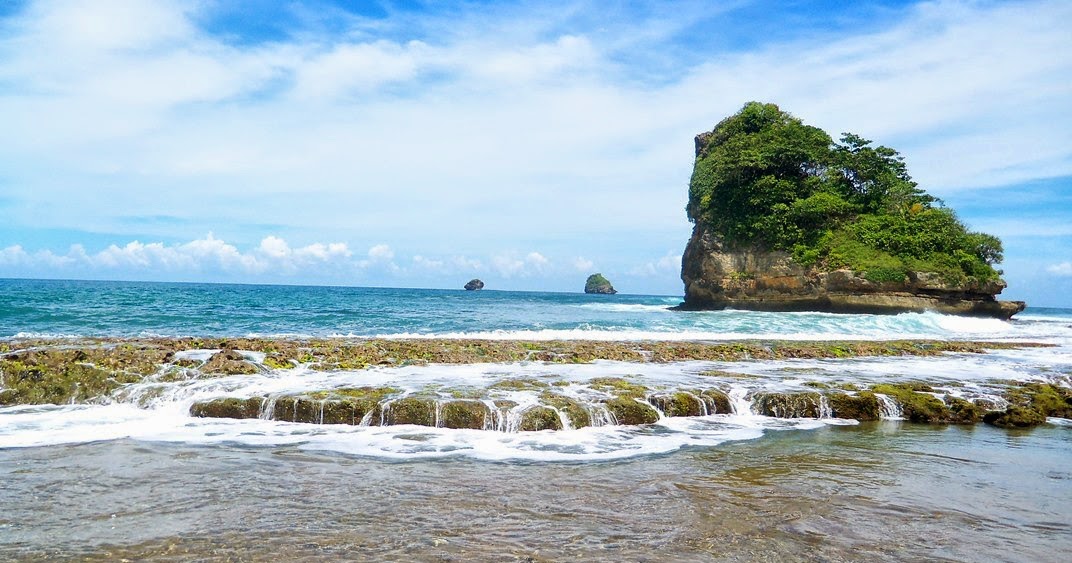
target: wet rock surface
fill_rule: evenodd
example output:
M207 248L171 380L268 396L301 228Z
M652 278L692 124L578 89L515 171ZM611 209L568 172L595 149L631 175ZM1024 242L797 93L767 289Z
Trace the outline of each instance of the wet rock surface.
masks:
M717 235L701 224L697 224L684 251L681 276L685 286L684 309L719 309L728 308L769 311L811 311L890 314L931 311L949 314L1009 319L1027 306L1021 301L1000 301L995 298L1006 286L1002 281L957 285L944 284L929 272L913 272L902 282L873 282L850 270L825 271L799 265L787 252L767 251L758 247L731 248Z
M877 383L864 387L808 381L802 390L771 391L759 389L731 401L729 390L756 376L710 369L697 375L713 384L702 387L651 385L640 374L567 381L553 374L538 377L506 375L479 385L406 389L389 386L355 386L256 396L225 396L192 402L190 416L206 418L253 418L314 424L439 426L445 428L508 431L566 430L609 424L646 425L662 419L730 414L742 398L756 414L785 418L837 418L864 421L893 417L920 423L971 424L984 420L997 426L1026 427L1046 418L1072 416L1072 389L1061 383L994 381L992 395L963 398L955 387L936 387L924 382ZM722 343L660 342L391 341L369 340L146 339L129 340L83 339L66 341L6 341L0 344L0 405L129 402L147 409L171 385L192 385L214 379L311 375L326 371L436 364L534 361L549 366L605 359L643 364L690 360L747 362L751 360L845 358L861 356L930 356L949 352L982 354L986 349L1034 346L1030 344L916 341L870 342L744 342ZM138 395L128 392L136 384L144 384Z

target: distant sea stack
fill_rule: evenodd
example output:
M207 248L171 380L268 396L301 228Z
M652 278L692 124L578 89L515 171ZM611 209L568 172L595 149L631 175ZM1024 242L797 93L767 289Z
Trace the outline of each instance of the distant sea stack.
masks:
M853 313L935 312L1007 319L1025 308L1024 301L998 301L995 297L1007 286L993 265L1003 260L1002 242L992 235L969 231L949 208L922 190L911 179L901 156L894 150L846 132L837 143L823 130L807 125L772 104L752 102L695 139L696 158L689 191L688 216L695 226L682 258L682 279L685 285L684 309L734 308L773 311L819 311Z
M617 292L612 285L601 273L591 274L587 279L584 290L585 294L616 294Z
M464 289L468 291L475 291L483 289L485 283L478 279L472 279L464 285Z

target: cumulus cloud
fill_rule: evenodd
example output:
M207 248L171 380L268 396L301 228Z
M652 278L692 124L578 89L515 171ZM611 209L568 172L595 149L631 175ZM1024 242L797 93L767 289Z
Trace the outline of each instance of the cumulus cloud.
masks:
M1047 267L1047 271L1052 274L1059 276L1072 276L1072 262L1066 262L1068 261L1060 263L1051 265Z
M572 264L575 269L580 272L585 272L592 271L595 266L594 262L583 257L578 256L573 259Z
M649 261L633 268L630 272L633 275L644 277L661 276L665 276L671 274L676 274L680 272L682 255L673 251L669 251L666 255L655 260Z
M471 258L464 256L453 256L450 261L453 266L458 270L462 272L469 271L473 271L478 272L484 270L484 265L480 260Z
M540 253L532 251L522 257L514 252L503 253L492 256L491 261L492 266L503 278L524 277L547 273L552 266L551 261Z
M369 258L375 261L388 261L393 259L395 255L393 250L389 245L383 244L378 244L371 247L370 248L367 253Z
M96 253L87 253L83 245L73 245L66 254L58 255L46 249L33 254L28 253L18 244L0 250L0 266L30 268L48 267L58 270L191 273L216 272L255 275L271 271L291 271L315 265L353 266L347 260L352 254L345 243L316 243L293 250L284 239L273 236L265 237L255 249L245 252L210 233L204 237L184 243L170 245L159 242L143 243L139 241L131 241L121 246L113 244Z
M445 261L427 258L421 255L413 255L412 261L415 267L426 270L440 270L444 269Z

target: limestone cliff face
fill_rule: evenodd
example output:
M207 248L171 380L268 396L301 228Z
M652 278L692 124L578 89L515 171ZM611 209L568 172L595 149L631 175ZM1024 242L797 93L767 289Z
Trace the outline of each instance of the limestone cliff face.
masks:
M1024 301L997 301L995 297L1005 288L1003 281L954 287L944 284L936 275L923 272L912 272L903 283L872 282L847 270L824 271L800 266L786 252L771 252L753 248L727 248L718 236L697 223L683 256L681 276L686 288L683 309L711 309L732 308L772 311L797 311L806 310L851 313L889 313L933 311L942 313L1007 319L1025 308Z

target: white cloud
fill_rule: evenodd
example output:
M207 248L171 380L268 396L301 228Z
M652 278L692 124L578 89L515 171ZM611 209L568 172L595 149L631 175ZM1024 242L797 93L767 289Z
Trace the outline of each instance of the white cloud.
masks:
M350 95L362 95L388 84L414 78L426 46L416 41L403 45L386 41L377 41L372 43L345 44L337 45L329 52L310 56L294 67L296 74L293 95L300 99L332 98Z
M421 255L414 255L412 259L414 266L422 269L435 271L443 269L445 264L444 261L427 258Z
M525 277L547 273L551 267L551 261L538 252L532 251L521 257L515 252L502 253L492 256L491 261L492 268L504 278Z
M594 262L583 257L578 256L574 258L572 264L575 269L580 272L585 272L592 271L595 266Z
M462 272L471 271L478 272L484 270L484 265L480 260L474 259L464 256L454 256L451 261L455 268Z
M393 250L389 245L383 244L379 244L369 248L368 253L367 252L369 258L375 261L389 261L393 259L395 255Z
M1051 265L1047 267L1047 271L1052 274L1059 276L1072 276L1072 262L1066 262L1068 261L1060 263Z
M267 256L273 258L283 258L290 255L291 251L289 246L283 239L273 236L267 236L260 242L259 250Z
M19 244L0 250L0 267L51 268L58 270L144 272L162 271L181 273L216 272L256 275L268 272L291 272L311 265L345 267L352 266L348 259L352 254L344 243L316 243L293 250L285 240L274 236L265 237L257 247L247 253L209 233L206 237L179 244L169 245L159 242L143 243L139 241L131 241L121 246L113 244L98 252L89 254L82 245L73 245L65 255L57 255L46 249L33 254L27 253Z
M22 247L21 245L13 245L0 250L0 265L9 266L18 266L27 260L28 255Z
M541 254L537 252L530 252L525 259L526 264L541 272L550 265L549 260Z
M673 251L669 251L666 255L656 260L650 261L634 268L629 272L633 275L645 277L658 276L664 276L680 272L682 255Z

